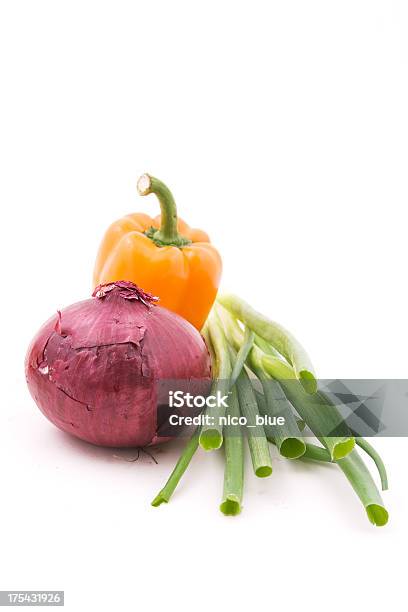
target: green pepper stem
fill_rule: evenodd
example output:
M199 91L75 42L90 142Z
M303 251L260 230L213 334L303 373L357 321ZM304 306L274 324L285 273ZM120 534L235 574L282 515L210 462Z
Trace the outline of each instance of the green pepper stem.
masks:
M176 246L181 247L190 244L190 240L179 234L177 227L177 207L173 195L167 186L160 180L147 174L143 174L138 180L137 187L139 194L143 196L153 193L156 195L159 201L161 210L161 226L159 230L152 228L147 232L148 237L152 240L159 246Z

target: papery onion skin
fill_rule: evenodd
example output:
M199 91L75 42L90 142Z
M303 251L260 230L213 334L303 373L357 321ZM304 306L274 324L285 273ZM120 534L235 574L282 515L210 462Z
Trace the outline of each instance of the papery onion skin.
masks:
M131 283L120 281L96 288L93 298L74 304L59 312L42 326L30 345L25 362L27 384L32 396L45 416L59 428L93 444L110 447L142 447L164 441L157 433L157 406L162 400L157 381L170 379L209 380L211 373L210 357L205 342L197 330L183 318L153 303L155 299Z

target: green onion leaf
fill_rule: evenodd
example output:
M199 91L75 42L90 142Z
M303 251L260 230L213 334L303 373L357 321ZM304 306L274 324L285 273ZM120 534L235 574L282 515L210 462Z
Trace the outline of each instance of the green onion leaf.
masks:
M285 394L300 416L316 436L329 451L333 460L342 459L354 449L355 441L343 418L335 406L329 399L318 392L314 394L307 393L298 382L290 379L290 371L286 378L281 378L283 365L279 364L276 368L276 358L265 355L262 359L263 368L272 376L276 375Z
M244 473L244 454L242 430L239 424L228 424L224 428L225 467L224 480L223 498L219 509L226 515L236 515L240 513L242 505ZM237 418L240 416L240 412L236 388L232 388L227 414L232 417Z
M268 354L278 358L282 360L286 361L284 357L270 344L262 338L256 334L255 335L255 344L266 354Z
M263 369L256 361L256 354L252 353L251 368L257 376L261 383L263 390L262 403L258 402L259 409L262 415L268 418L283 417L284 423L280 425L264 424L264 428L267 438L272 437L281 455L289 459L297 459L305 453L306 445L302 437L300 429L291 405L282 390L278 382L267 375Z
M156 507L164 503L168 503L181 478L189 465L191 460L195 453L198 447L199 435L199 427L197 429L185 447L174 469L164 487L157 495L151 503L152 506Z
M216 396L218 392L222 395L227 394L229 389L229 380L231 373L231 367L228 344L221 325L215 313L213 311L206 323L206 327L210 338L214 354L213 370L215 379L212 386L211 394ZM199 445L206 451L219 449L222 446L223 440L222 426L219 418L225 414L225 409L221 405L207 408L206 413L208 416L209 423L203 425L199 437Z
M279 358L269 355L265 355L255 344L248 355L248 364L251 369L256 369L260 364L267 374L278 381L288 399L297 412L330 453L332 459L339 459L347 455L353 449L355 442L353 437L336 407L328 399L324 399L317 393L312 395L306 392L297 380L293 369L286 363ZM238 351L243 341L243 334L235 319L224 309L219 309L219 315L222 319L230 343Z
M335 462L340 468L346 476L365 508L370 521L377 526L384 526L388 521L388 512L384 506L381 496L369 471L355 448L348 456ZM325 448L319 447L313 444L307 444L306 452L300 459L311 459L317 461L330 462L331 458L329 453ZM360 442L361 438L356 438L356 443Z
M218 298L218 302L258 335L272 345L292 366L296 376L301 383L304 389L309 393L315 393L317 389L317 383L311 361L305 350L292 334L280 325L272 321L252 308L252 307L239 297L231 294L227 294Z
M258 406L250 380L245 370L242 370L240 375L237 380L236 385L238 393L241 414L246 418L247 426L247 436L252 462L254 472L257 477L268 477L272 472L272 463L268 444L263 426L257 423L257 416L259 416Z
M235 384L244 366L249 353L253 345L255 333L246 327L244 335L243 342L238 352L234 365L231 376L229 385L231 389Z
M356 437L356 444L361 448L371 457L375 464L378 470L380 477L382 488L383 491L388 490L388 481L387 472L384 464L381 457L378 453L368 441L360 437Z
M340 468L346 476L353 488L357 494L366 510L368 518L375 526L384 526L388 521L388 513L383 503L381 496L369 471L355 449L350 455L337 461Z

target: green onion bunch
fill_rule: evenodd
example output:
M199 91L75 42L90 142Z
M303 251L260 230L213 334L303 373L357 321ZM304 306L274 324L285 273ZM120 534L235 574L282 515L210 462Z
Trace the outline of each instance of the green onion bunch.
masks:
M312 364L305 350L289 331L253 309L250 305L235 295L224 295L219 297L202 331L212 358L214 380L211 392L229 393L228 408L206 408L206 412L211 418L203 425L198 427L186 445L166 484L152 502L153 507L168 502L199 446L208 451L220 450L225 456L224 486L220 509L225 515L236 515L241 512L243 499L245 438L248 447L255 477L266 478L272 475L271 444L275 446L280 455L288 459L332 463L344 473L365 509L369 519L375 526L384 526L388 520L388 514L373 478L362 458L359 448L373 459L380 477L382 490L388 489L387 474L381 457L365 439L358 437L349 429L335 405L319 388ZM245 417L247 426L245 437L240 424L220 425L220 416ZM266 417L284 417L279 425L260 424L259 415ZM313 444L302 434L306 425L318 442ZM265 423L277 421L270 418Z

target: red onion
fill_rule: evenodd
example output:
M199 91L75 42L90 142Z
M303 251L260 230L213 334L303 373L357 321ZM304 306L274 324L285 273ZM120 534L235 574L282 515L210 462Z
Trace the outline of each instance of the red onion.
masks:
M158 434L157 405L166 400L160 394L160 381L173 379L194 380L210 380L210 357L203 339L194 327L180 316L155 304L156 299L129 282L120 281L97 287L92 298L69 306L46 322L32 341L26 359L26 376L29 389L39 408L49 420L61 429L94 444L113 447L141 447L163 441Z

